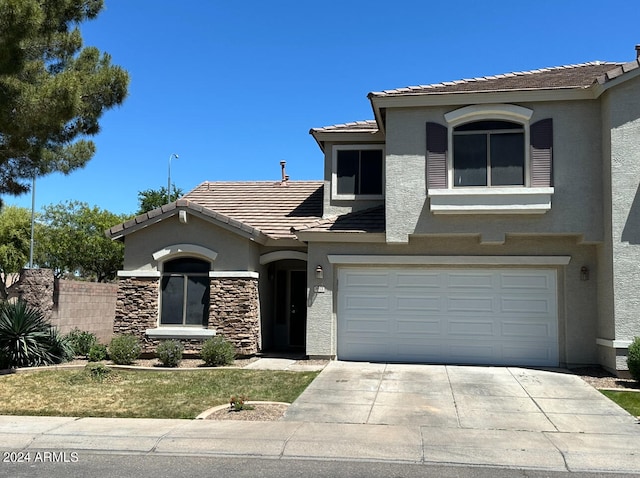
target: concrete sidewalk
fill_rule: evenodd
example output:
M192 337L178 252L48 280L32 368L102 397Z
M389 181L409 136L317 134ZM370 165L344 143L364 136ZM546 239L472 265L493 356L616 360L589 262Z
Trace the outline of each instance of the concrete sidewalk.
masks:
M474 367L475 372L458 369L457 380L450 366L403 366L376 364L348 364L332 362L305 393L317 391L329 398L335 391L335 399L325 407L346 412L359 407L334 387L361 381L377 388L366 423L344 423L325 415L308 414L304 421L293 415L308 399L303 396L291 406L285 420L270 422L191 420L33 417L0 416L0 443L3 451L63 451L81 453L95 453L265 457L278 459L307 458L338 460L369 460L420 463L464 464L564 471L617 472L640 473L640 454L637 449L640 430L637 420L614 406L603 397L576 377L567 374L521 369ZM442 367L448 374L450 395L459 408L455 419L449 419L449 411L442 412L443 419L418 418L432 414L437 417L445 408L418 402L413 392L438 389L437 377ZM518 400L498 396L507 393L527 396L541 407L536 413ZM583 396L545 397L550 389L559 389L566 393L574 393L583 386ZM540 425L538 417L524 425L516 417L528 414L541 414L549 424ZM397 422L391 423L374 423L386 414ZM571 405L592 414L592 418L572 410ZM525 392L517 392L510 380L515 380ZM376 404L389 409L373 413ZM358 390L352 390L354 396L363 396ZM414 391L400 390L412 386ZM393 398L386 394L401 393Z

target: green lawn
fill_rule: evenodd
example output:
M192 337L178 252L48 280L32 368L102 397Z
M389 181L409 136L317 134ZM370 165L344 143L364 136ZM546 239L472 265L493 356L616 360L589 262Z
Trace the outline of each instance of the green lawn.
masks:
M192 371L128 371L112 369L103 379L98 379L85 369L46 371L6 375L0 376L0 414L17 415L34 415L94 417L167 418L180 418L191 419L211 407L229 402L231 395L244 395L250 400L293 402L320 372L298 372L231 369Z
M617 391L601 390L601 392L610 399L615 402L634 416L640 417L640 393L636 392L621 391Z

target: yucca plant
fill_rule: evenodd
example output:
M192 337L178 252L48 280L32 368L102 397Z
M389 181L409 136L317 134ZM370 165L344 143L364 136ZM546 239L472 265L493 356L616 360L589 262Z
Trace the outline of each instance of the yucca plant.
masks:
M35 366L59 363L69 358L70 348L66 340L58 334L40 311L28 306L24 301L0 303L0 368L10 368Z

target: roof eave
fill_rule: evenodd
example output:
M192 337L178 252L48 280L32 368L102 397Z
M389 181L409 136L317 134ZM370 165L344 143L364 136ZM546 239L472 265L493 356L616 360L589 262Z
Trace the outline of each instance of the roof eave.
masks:
M591 100L597 97L593 87L577 87L573 88L525 89L497 91L451 92L412 93L380 96L371 93L370 100L375 112L381 112L384 108L395 107L417 107L458 105L492 103L511 103L570 100Z
M299 240L306 242L336 242L359 243L385 243L386 237L384 232L372 233L360 231L298 231L295 233Z

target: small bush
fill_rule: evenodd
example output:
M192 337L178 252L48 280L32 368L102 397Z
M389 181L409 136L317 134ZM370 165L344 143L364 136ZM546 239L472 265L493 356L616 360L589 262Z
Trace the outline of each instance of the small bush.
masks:
M102 344L96 343L91 347L87 356L89 362L99 362L106 359L107 355L107 350L106 346Z
M232 411L238 412L244 410L254 410L255 407L246 403L248 400L248 396L239 395L237 396L232 396L230 399L230 407Z
M103 364L99 363L90 363L85 366L85 369L91 378L92 380L96 381L101 382L111 373L111 369L110 369Z
M640 337L635 337L628 350L627 364L631 375L635 380L640 382Z
M108 350L108 355L113 362L118 365L130 365L140 356L141 350L140 344L135 336L131 335L123 335L112 338Z
M233 363L235 356L235 347L221 336L214 336L214 337L207 339L203 344L201 352L201 357L207 366L223 366Z
M177 367L181 361L184 348L180 342L175 340L168 340L160 342L156 350L156 356L163 366L168 367Z
M72 347L75 356L87 357L92 346L97 343L97 337L92 333L75 328L70 332L66 336Z

